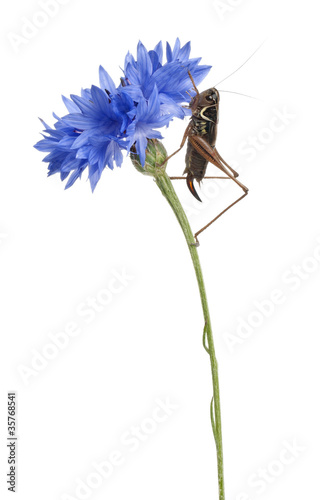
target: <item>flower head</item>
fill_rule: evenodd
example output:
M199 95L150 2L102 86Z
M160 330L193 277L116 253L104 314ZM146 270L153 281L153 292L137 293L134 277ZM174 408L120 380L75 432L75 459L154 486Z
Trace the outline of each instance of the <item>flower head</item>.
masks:
M161 41L149 52L140 41L138 44L136 61L129 52L126 57L120 85L116 87L113 81L103 67L99 68L100 87L95 86L81 91L81 96L71 95L71 99L62 97L69 113L61 118L53 114L56 121L53 129L44 123L45 128L43 138L35 146L38 150L50 153L42 160L48 163L48 176L59 172L62 181L68 177L66 188L71 186L87 167L92 191L94 190L103 170L107 167L113 169L115 164L120 167L123 160L122 150L137 154L142 166L144 165L148 139L158 139L163 137L158 129L168 125L174 117L183 118L190 111L181 103L188 103L194 93L188 71L190 71L197 85L210 70L209 66L199 65L200 59L189 59L191 47L189 42L181 48L178 38L173 48L167 43L166 52L166 61L163 65L163 50Z

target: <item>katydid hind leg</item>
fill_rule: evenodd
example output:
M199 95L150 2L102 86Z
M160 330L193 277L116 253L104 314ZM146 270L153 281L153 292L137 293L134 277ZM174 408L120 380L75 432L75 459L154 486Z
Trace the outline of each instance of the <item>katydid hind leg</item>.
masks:
M225 213L232 207L238 203L240 201L247 196L248 192L248 191L242 195L235 201L222 211L212 220L198 231L196 232L194 236L196 243L190 245L199 246L198 236L210 226Z
M215 147L215 149L216 153L219 159L224 165L225 166L233 173L234 177L238 177L239 175L239 173L234 170L221 156L217 150Z
M238 185L246 193L248 192L248 188L232 175L230 173L225 166L224 166L216 152L215 148L212 148L202 137L198 136L190 136L189 140L194 148L208 161L220 169L226 175Z

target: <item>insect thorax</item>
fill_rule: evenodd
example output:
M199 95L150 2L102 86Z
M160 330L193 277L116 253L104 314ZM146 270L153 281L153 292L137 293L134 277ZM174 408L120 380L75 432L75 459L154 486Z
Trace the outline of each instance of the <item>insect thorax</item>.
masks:
M200 110L199 111L199 118L201 118L206 121L216 123L218 122L218 108L215 106L207 106L209 107L204 107Z
M212 120L213 121L206 119L206 120L200 117L198 118L197 119L194 115L192 118L193 127L192 125L192 134L197 135L204 136L209 144L212 145L216 136L216 131L217 125L216 121Z

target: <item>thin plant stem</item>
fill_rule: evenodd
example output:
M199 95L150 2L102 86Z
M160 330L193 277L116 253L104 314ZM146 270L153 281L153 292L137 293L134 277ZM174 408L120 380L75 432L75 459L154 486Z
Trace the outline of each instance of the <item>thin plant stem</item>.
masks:
M203 344L210 358L213 387L213 396L210 408L210 415L213 433L216 445L218 475L219 495L219 500L225 500L224 484L223 455L221 420L220 399L218 373L218 364L216 359L213 338L210 316L204 281L197 249L195 245L195 240L188 220L171 182L170 179L164 170L157 169L155 176L155 180L158 186L170 205L176 216L184 234L191 256L198 284L203 312L204 319Z

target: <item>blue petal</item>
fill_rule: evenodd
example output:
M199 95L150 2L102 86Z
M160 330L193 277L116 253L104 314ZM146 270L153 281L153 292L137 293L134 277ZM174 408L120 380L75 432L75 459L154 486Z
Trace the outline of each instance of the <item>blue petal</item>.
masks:
M162 66L163 50L162 41L161 41L155 46L154 51L155 52L156 52L158 56L159 62Z
M66 135L66 136L62 138L59 142L59 147L70 148L74 142L75 138L72 136L70 136Z
M61 166L61 171L64 172L69 172L75 168L76 168L80 161L75 158L75 153L73 152L71 153L68 154L68 155L62 163Z
M106 90L108 90L113 96L116 92L115 84L105 69L101 66L99 68L99 75L100 85L101 89Z
M154 73L160 67L161 67L157 53L154 51L149 51L149 55L152 65L152 73Z
M145 162L146 154L147 142L147 138L143 135L139 135L137 139L136 144L137 153L138 153L141 165L144 166Z
M91 114L94 112L94 108L93 107L92 102L89 101L81 97L75 95L71 95L71 99L73 100L83 113L86 113Z
M162 114L171 114L178 118L183 119L185 115L184 108L173 100L173 99L166 94L162 92L159 96L160 104L160 109Z
M167 41L166 48L166 54L167 62L170 63L173 59L172 50L170 45Z
M160 105L159 96L157 88L157 86L155 85L151 95L148 102L148 111L149 119L160 113Z
M81 159L88 159L89 154L91 149L89 145L85 146L83 146L78 149L76 153L76 158Z
M95 104L99 109L102 113L108 114L109 108L109 100L107 95L106 92L95 86L91 86L91 92L92 98Z
M125 60L125 72L126 70L128 65L130 64L134 67L136 67L136 61L135 61L133 56L129 51L126 55Z
M173 60L177 60L179 56L180 48L180 41L178 37L176 40L172 54L172 56Z
M189 41L180 49L179 54L179 60L183 61L188 60L190 55L191 49L191 42Z
M139 102L142 97L143 97L143 93L140 85L133 85L133 84L122 88L121 90L121 94L122 93L129 95L133 101Z
M128 80L130 84L139 85L141 84L141 82L139 74L136 68L130 63L127 66L125 75Z
M93 193L94 191L96 186L101 177L101 173L96 165L93 166L89 165L89 178L92 191Z
M137 70L139 71L140 75L140 79L141 83L146 80L151 76L152 72L152 65L149 54L148 53L144 45L140 42L138 43L137 54Z
M69 125L73 127L78 128L82 130L88 129L88 128L97 126L97 120L93 117L84 116L84 115L79 113L77 114L70 114L63 117L63 121Z
M69 172L60 172L60 178L62 182L64 180L68 177L69 173Z
M90 130L88 130L81 133L78 138L76 138L72 146L72 149L77 149L88 144L88 141L91 135L92 135L92 131Z
M80 178L83 171L85 167L84 165L83 167L76 169L70 176L65 186L65 189L67 189L72 186L77 179Z
M78 113L80 110L76 104L70 99L62 95L62 99L65 105L69 112L70 113Z

